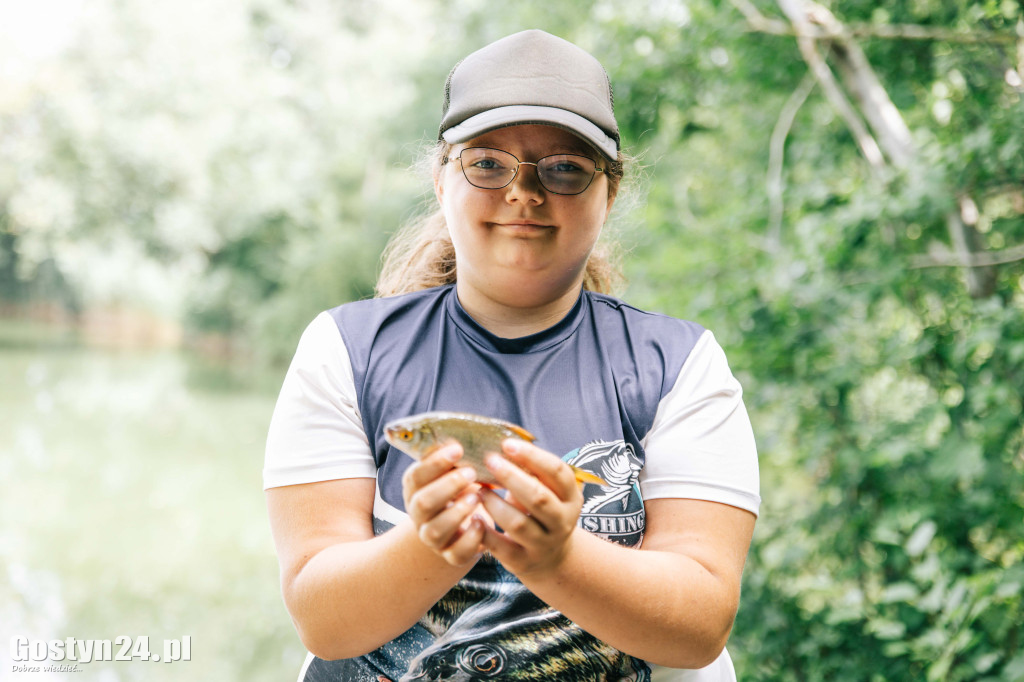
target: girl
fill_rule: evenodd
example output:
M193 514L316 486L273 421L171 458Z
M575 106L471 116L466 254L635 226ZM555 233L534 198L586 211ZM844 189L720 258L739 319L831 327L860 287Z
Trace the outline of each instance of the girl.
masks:
M350 303L317 316L302 336L271 422L264 475L270 519L281 566L283 595L298 632L309 653L299 680L677 680L735 680L725 645L738 607L740 580L760 501L755 445L738 385L711 333L695 324L639 310L603 293L610 279L606 260L594 251L623 174L608 75L596 59L573 44L535 29L508 36L466 57L449 75L433 175L438 211L391 245L375 299ZM457 466L462 447L449 443L416 462L386 442L383 425L392 420L432 410L468 412L515 422L538 436L534 443L509 439L485 463L506 493L479 486L471 468ZM606 484L578 486L569 463L599 476Z

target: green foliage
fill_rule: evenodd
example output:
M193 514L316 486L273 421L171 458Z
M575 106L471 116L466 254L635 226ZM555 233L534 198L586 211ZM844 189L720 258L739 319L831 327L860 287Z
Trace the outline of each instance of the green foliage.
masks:
M761 451L763 504L730 651L744 680L1023 680L1024 508L1024 267L1011 256L994 268L991 294L972 299L962 269L940 263L952 247L947 221L956 214L975 228L981 248L997 252L1024 245L1024 111L1020 39L964 42L865 36L859 40L881 83L912 131L916 156L906 168L874 172L861 157L845 122L816 87L796 111L778 159L769 143L807 70L792 37L753 32L733 4L704 0L633 3L441 1L396 5L263 2L202 4L191 16L153 14L146 3L99 4L73 55L0 102L1 146L10 163L0 166L0 294L17 298L49 268L50 289L86 305L130 298L180 314L194 329L243 336L267 359L287 359L302 327L318 310L370 294L382 244L431 189L407 171L415 144L435 137L443 80L457 57L509 32L535 26L563 35L595 53L610 70L624 142L639 156L646 203L626 221L631 301L706 324L722 342L743 385ZM969 34L1012 35L1024 19L1019 2L828 2L838 20L865 26L914 25ZM779 8L760 2L764 15L781 19Z
M734 367L743 377L761 446L765 505L746 574L745 593L731 648L741 672L754 679L869 679L990 680L1024 679L1020 641L1024 547L1018 527L1024 511L1024 436L1020 387L1024 385L1024 282L1019 262L1001 267L993 296L973 301L953 268L915 268L913 258L948 240L946 220L959 193L981 198L979 223L990 248L1020 244L1024 113L1019 94L1004 81L1005 50L887 42L869 53L906 51L901 59L874 59L879 75L900 104L920 143L920 163L906 172L874 179L825 102L812 96L798 115L786 149L785 219L777 235L766 223L763 167L750 138L764 150L776 115L798 78L766 84L748 78L764 66L739 64L723 73L732 108L720 114L720 126L685 139L674 154L690 160L651 184L668 183L676 192L652 192L648 215L660 231L638 270L648 296L661 307L704 321L724 337ZM989 76L967 79L949 117L936 115L936 96L951 97L957 70ZM764 105L761 111L738 105L755 98Z

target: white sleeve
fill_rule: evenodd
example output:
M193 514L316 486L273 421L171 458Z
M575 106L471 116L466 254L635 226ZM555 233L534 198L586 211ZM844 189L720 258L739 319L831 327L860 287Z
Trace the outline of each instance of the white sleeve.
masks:
M308 326L302 336L285 378L270 424L266 447L263 475L264 489L282 486L344 478L375 478L376 467L359 413L350 359L342 337L330 315L322 312Z
M660 402L650 431L643 441L646 459L638 481L644 499L671 498L699 499L723 503L758 513L760 503L757 453L751 425L742 400L742 389L730 370L724 353L710 331L705 331L686 360L672 389Z

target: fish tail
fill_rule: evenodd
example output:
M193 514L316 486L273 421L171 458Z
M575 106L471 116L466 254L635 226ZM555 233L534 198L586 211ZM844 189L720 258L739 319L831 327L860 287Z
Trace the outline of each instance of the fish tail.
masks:
M605 480L596 475L570 464L577 482L581 485L587 483L595 484L605 486L609 485Z
M505 423L505 426L517 436L522 439L531 442L535 441L537 437L522 427L511 423Z

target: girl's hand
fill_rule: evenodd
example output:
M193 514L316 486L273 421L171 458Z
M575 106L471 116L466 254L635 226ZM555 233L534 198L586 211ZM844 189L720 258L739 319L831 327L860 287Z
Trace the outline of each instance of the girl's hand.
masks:
M462 566L475 561L482 551L481 543L486 523L481 514L475 513L481 502L479 494L480 486L474 482L476 474L471 467L458 467L454 465L462 455L462 447L456 442L444 446L409 467L403 475L403 495L406 511L416 528L421 541L452 565Z
M480 492L483 504L503 533L488 527L483 538L483 544L507 569L521 578L529 574L556 571L570 549L582 506L583 497L572 470L560 458L525 441L510 439L502 443L504 456L489 455L486 463L490 471L509 494L505 499L488 490Z

